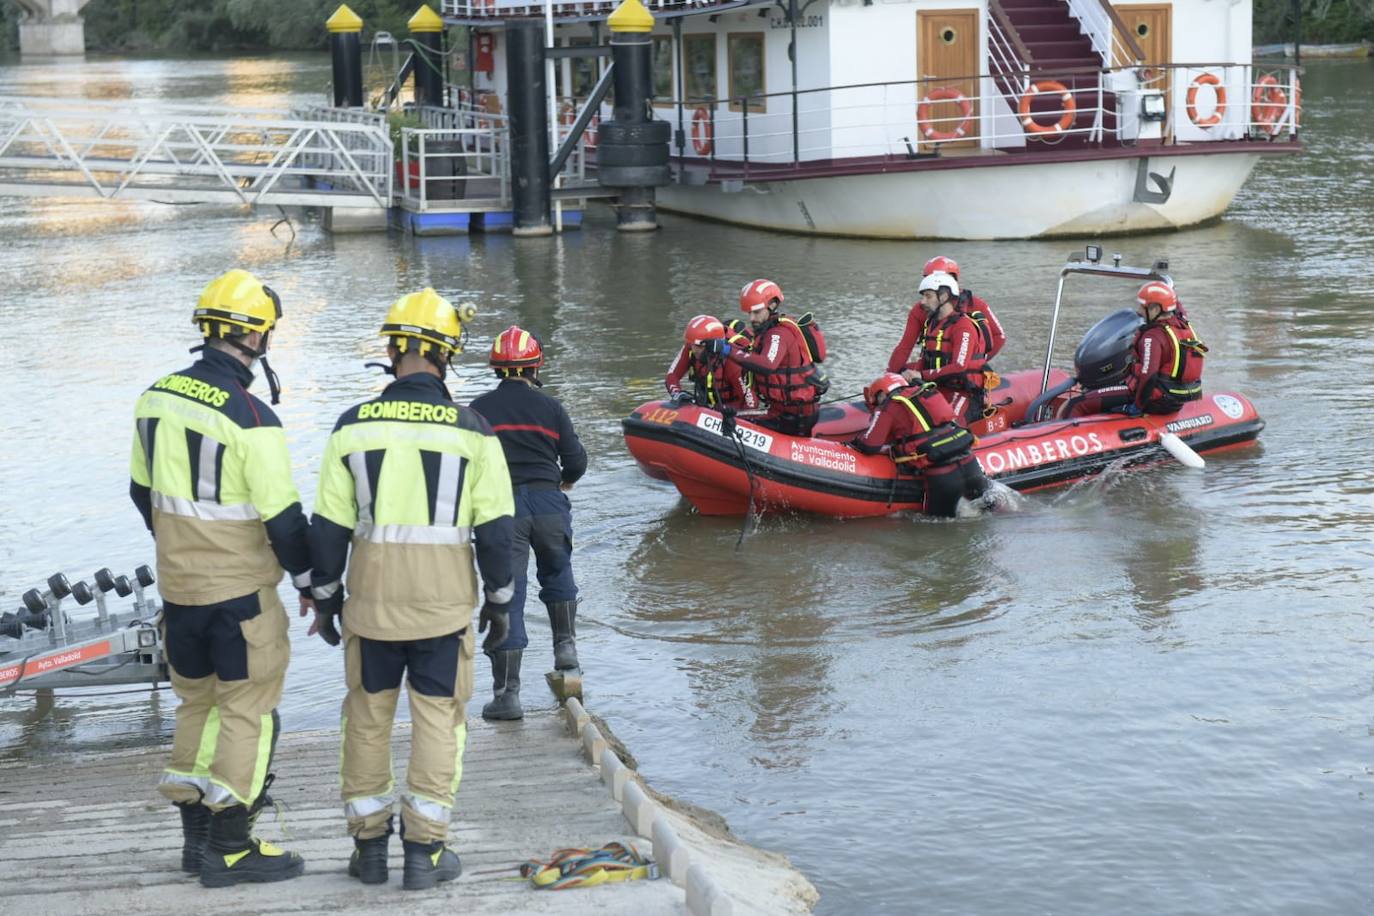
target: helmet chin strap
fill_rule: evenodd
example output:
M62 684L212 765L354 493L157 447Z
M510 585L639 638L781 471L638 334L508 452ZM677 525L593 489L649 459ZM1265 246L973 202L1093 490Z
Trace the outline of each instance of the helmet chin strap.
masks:
M236 338L224 337L217 338L238 350L250 359L250 366L252 361L260 363L265 378L269 387L270 403L275 406L280 403L281 388L279 378L266 359L266 355L270 331L263 332L259 349L254 349L244 344ZM206 349L209 338L206 342L190 349L190 353L196 353Z

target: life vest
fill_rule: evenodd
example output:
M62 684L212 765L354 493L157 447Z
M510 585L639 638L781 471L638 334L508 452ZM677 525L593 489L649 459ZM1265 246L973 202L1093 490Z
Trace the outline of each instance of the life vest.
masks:
M1186 403L1201 399L1203 360L1208 349L1196 334L1187 319L1176 315L1166 315L1154 323L1165 332L1172 346L1172 358L1165 360L1156 374L1143 380L1144 392L1139 402L1144 410L1151 413L1171 413L1177 411Z
M913 416L917 432L891 442L894 460L897 464L916 463L920 466L938 466L950 463L968 454L973 444L973 436L967 429L957 425L950 405L934 383L927 383L893 393L890 400L905 407Z
M957 307L944 320L928 319L923 333L920 365L924 370L935 371L943 368L952 360L954 343L948 332L962 317L972 317ZM942 377L938 383L972 394L982 394L984 381L983 367L987 360L986 350L970 355L967 361L969 368L959 374ZM984 347L990 347L990 337L985 326L974 320L974 324L980 329L980 338L984 343Z
M982 366L995 357L1005 343L1005 336L999 340L994 338L988 314L974 306L974 295L966 289L960 293L960 309L973 320L979 331L983 344L983 351L975 354L971 360Z
M760 397L772 407L786 408L807 407L815 404L819 400L823 389L816 383L821 382L828 388L828 380L820 376L812 359L810 347L797 321L786 316L780 316L773 324L792 336L801 362L794 366L782 366L767 373L760 371L755 373L754 383ZM754 352L760 353L772 327L765 327L756 334L753 341Z
M744 402L744 391L739 389L729 377L724 374L724 361L718 358L710 361L698 361L694 356L690 369L694 385L694 395L698 404L715 408L725 405L732 405ZM751 385L749 374L741 371L741 384Z
M807 312L797 319L786 316L780 316L779 323L785 323L793 328L801 336L805 350L812 364L807 383L816 389L817 398L824 395L831 385L828 374L821 365L827 357L827 348L824 334L811 313Z

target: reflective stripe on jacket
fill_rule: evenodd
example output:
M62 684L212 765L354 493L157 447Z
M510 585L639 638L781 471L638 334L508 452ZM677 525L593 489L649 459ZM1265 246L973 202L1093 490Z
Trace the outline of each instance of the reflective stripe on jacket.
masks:
M214 604L278 585L286 568L298 588L309 587L310 569L306 520L291 475L285 437L278 418L268 406L245 390L254 376L238 359L217 349L207 348L198 362L153 384L137 401L130 469L131 494L155 537L160 595L176 604L199 606Z

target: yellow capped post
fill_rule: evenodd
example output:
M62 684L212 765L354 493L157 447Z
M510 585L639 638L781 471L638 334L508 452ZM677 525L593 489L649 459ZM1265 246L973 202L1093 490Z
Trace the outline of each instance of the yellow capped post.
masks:
M652 30L654 23L653 16L640 0L623 0L606 21L612 33L646 33Z
M353 33L360 32L363 27L363 20L349 7L345 4L341 4L326 21L326 28L331 33Z
M422 4L409 20L407 24L409 31L416 33L441 32L444 28L444 23L440 16L427 4Z
M360 32L363 26L363 20L345 4L341 4L326 22L331 54L334 107L362 107L363 99Z

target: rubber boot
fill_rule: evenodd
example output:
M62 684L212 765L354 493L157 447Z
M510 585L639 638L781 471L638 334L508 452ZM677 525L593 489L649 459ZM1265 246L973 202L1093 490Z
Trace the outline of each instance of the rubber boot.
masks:
M499 650L491 654L494 699L482 708L482 718L489 720L518 720L524 717L519 695L520 685L520 673L523 650Z
M561 703L572 697L582 698L582 674L576 650L575 627L577 600L546 603L553 634L554 670L546 674L546 680Z
M366 839L354 838L355 849L351 856L348 867L349 876L357 878L364 884L376 885L386 883L389 877L388 864L389 838L393 832L391 820L388 819L386 832L378 837Z
M421 890L431 888L442 882L454 880L462 874L462 867L460 857L442 841L427 843L414 842L403 839L404 857L403 888L407 890Z
M297 854L285 851L268 842L250 837L249 809L242 805L235 805L211 814L208 841L200 878L203 887L225 887L245 883L270 883L298 877L304 872L304 860Z
M580 675L581 671L576 650L575 633L575 621L578 601L572 600L546 604L553 633L553 641L555 669L559 671L575 671Z
M211 815L209 810L197 801L190 803L175 803L181 817L183 836L183 843L181 867L182 871L194 875L200 875L210 827Z

